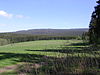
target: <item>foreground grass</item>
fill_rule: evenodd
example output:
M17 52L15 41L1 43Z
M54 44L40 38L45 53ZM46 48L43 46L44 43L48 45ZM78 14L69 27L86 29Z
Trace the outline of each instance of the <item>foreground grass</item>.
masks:
M68 41L64 40L50 40L46 41L45 40L41 41L32 41L30 42L16 43L3 46L0 46L0 67L8 66L9 65L15 64L18 63L14 60L20 60L20 58L16 56L13 57L13 54L17 55L16 54L22 55L20 54L27 54L25 55L30 54L45 55L49 55L48 56L50 55L53 56L54 55L55 57L55 53L53 52L42 52L42 50L46 50L47 49L48 50L49 49L53 50L51 49L59 49L61 45L63 45ZM12 56L9 55L12 54Z
M16 43L3 46L0 46L0 68L2 68L10 65L19 64L25 62L26 62L33 65L34 64L38 65L37 64L41 66L41 64L45 66L40 67L42 71L36 75L47 75L43 73L45 72L43 71L48 71L45 69L48 69L54 73L58 70L59 71L64 71L68 70L68 72L70 71L77 72L75 71L81 72L81 73L85 71L87 67L89 64L89 68L91 66L92 66L92 67L88 70L86 71L90 71L92 68L92 70L96 69L96 71L98 66L94 64L100 64L98 63L100 55L98 54L100 53L99 50L95 49L94 51L89 51L92 49L88 49L89 46L81 42L83 41L79 40L43 40L41 41L34 41L28 42ZM30 71L31 74L32 72L36 73L34 69L35 68L31 68L34 70ZM54 74L50 73L53 75L57 75L58 74ZM84 65L84 64L87 65L85 68ZM28 67L26 66L25 66L24 69ZM94 63L91 65L91 62ZM23 66L21 69L23 70ZM30 66L29 64L28 68ZM82 70L80 69L81 67L82 69ZM11 74L10 71L9 73ZM5 74L7 73L2 73ZM95 59L96 57L96 61ZM67 66L66 64L67 62ZM13 71L12 73L14 73ZM93 66L92 65L93 65L95 66Z

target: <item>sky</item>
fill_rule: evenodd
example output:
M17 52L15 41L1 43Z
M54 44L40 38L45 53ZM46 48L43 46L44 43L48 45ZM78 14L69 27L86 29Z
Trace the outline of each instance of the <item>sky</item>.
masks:
M87 28L89 27L89 23L91 18L91 13L93 12L94 8L95 5L96 7L96 0L0 0L0 32L9 32L21 30L34 29L63 29L80 28Z

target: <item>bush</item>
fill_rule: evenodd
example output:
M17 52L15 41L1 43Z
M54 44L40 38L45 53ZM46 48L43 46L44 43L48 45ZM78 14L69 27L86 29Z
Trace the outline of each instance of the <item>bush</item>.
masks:
M10 42L6 39L4 39L0 38L0 46L8 44Z

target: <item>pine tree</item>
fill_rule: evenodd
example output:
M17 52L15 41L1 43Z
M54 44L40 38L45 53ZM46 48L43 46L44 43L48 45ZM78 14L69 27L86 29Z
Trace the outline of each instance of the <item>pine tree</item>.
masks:
M90 24L89 27L89 40L91 44L96 44L100 43L100 0L96 2L99 4L95 7L95 11L93 11L91 18Z

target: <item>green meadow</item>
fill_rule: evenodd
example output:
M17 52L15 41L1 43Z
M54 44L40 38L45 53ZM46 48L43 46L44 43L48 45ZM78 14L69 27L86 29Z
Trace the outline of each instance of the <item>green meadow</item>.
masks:
M8 67L6 66L18 65L16 69L14 69L12 68L11 70L7 69L7 71L1 73L1 75L18 75L22 74L31 75L59 75L57 74L66 75L68 74L73 75L79 73L81 74L86 73L92 74L94 72L95 74L95 72L99 75L100 73L100 67L97 65L100 65L100 51L96 48L95 47L92 51L92 47L90 50L90 46L86 43L85 43L81 40L42 40L38 41L35 41L25 42L10 44L2 46L0 46L0 69Z

